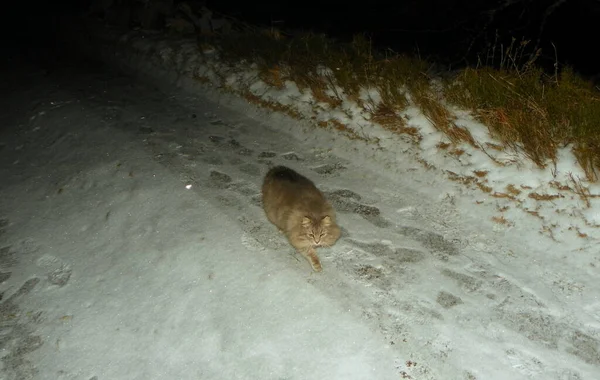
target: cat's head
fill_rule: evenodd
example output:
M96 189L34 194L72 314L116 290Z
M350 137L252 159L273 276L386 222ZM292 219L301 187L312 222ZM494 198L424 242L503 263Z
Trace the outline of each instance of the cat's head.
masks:
M341 233L340 229L335 222L330 216L325 216L318 220L305 216L302 220L301 226L306 240L311 246L316 247L322 246L327 247L334 244L340 236Z

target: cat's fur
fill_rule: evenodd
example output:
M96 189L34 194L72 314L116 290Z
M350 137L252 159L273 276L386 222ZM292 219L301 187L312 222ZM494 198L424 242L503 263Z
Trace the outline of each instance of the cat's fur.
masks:
M334 210L321 191L320 192L312 181L293 170L284 166L277 166L270 169L263 180L262 195L263 206L268 219L283 232L292 246L308 260L314 271L321 271L322 267L315 249L320 246L331 247L339 238L342 232L337 224Z

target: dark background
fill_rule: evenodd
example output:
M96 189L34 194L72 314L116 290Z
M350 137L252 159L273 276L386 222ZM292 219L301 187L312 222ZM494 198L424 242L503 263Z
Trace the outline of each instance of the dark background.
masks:
M514 37L519 41L523 38L531 40L529 52L537 45L543 50L538 62L548 68L553 68L557 56L561 64L570 64L583 74L590 76L600 73L600 51L600 0L501 0L497 1L457 0L417 0L345 2L337 1L265 1L258 3L220 0L207 2L207 7L256 23L279 26L282 20L285 27L293 29L310 29L346 40L356 33L366 33L377 47L389 47L398 52L416 53L441 63L457 66L477 63L477 55L485 51L489 45L494 43L497 32L505 45Z
M393 49L398 52L414 54L457 69L467 63L476 64L478 58L493 45L497 32L505 46L512 39L530 39L529 52L536 46L542 47L542 56L537 62L552 71L557 57L560 65L568 64L589 78L600 74L600 0L432 0L365 1L361 2L340 1L288 0L255 2L235 0L204 0L209 9L227 14L245 21L266 26L275 26L291 30L310 30L324 33L341 40L349 40L355 33L364 33L376 47ZM28 48L51 46L55 39L54 31L58 27L55 15L86 10L90 0L44 1L27 2L18 0L12 2L4 14L3 35L10 44Z

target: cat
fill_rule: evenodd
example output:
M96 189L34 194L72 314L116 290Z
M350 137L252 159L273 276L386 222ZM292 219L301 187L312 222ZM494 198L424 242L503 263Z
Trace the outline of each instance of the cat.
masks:
M284 233L291 245L308 260L314 271L319 272L323 269L316 253L316 247L330 247L340 238L341 230L336 221L335 211L323 194L312 181L286 166L275 166L269 170L264 179L262 190L262 200L264 210L269 221L278 227L280 231Z

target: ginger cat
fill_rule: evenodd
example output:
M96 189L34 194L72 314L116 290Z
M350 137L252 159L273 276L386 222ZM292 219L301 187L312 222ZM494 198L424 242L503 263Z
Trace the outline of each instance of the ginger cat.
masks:
M328 247L334 244L340 237L341 231L336 222L335 212L330 204L312 181L291 169L284 166L277 166L270 169L265 177L262 189L262 195L263 207L268 219L284 233L292 246L308 260L314 271L318 272L322 270L321 264L315 249L321 246Z

